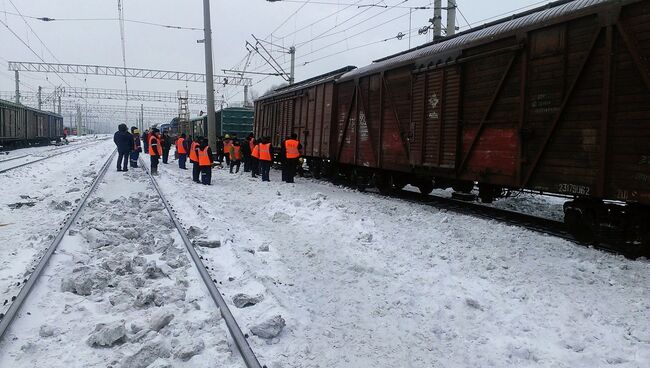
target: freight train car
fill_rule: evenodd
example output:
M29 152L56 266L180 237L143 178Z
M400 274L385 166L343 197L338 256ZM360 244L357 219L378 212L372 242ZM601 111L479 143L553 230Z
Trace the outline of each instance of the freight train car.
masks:
M504 189L529 189L574 196L575 200L565 204L565 219L576 236L586 240L598 236L623 238L632 243L649 244L650 237L650 104L650 0L576 0L559 2L480 27L412 50L375 61L371 65L350 71L335 80L331 129L322 131L321 138L329 140L328 151L309 159L314 169L343 172L359 181L372 181L383 191L411 183L427 194L435 187L469 191L478 183L479 195L486 203L500 196ZM258 116L256 126L261 134L274 125ZM292 108L277 103L268 110ZM272 103L266 96L257 105ZM292 115L291 111L276 115ZM296 130L289 124L287 131Z
M48 144L53 141L57 141L63 138L63 116L54 113L39 110L13 103L8 101L0 100L0 146L11 148L40 144Z
M254 110L249 107L228 107L215 112L216 130L217 136L234 135L242 139L253 131L253 118ZM188 136L200 136L207 137L207 131L208 123L207 115L191 119L181 130L180 133L184 133Z

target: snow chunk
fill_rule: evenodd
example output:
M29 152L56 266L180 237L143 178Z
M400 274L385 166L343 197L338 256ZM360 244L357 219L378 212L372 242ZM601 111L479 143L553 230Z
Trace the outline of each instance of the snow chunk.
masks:
M151 365L155 361L160 358L166 358L170 357L170 351L168 346L162 341L152 341L147 343L138 351L134 354L125 358L122 363L121 368L145 368Z
M285 326L285 320L279 315L277 315L255 326L251 327L251 332L255 335L265 339L271 339L277 337L281 332Z
M210 248L217 248L221 246L221 241L219 240L213 240L201 238L195 240L194 243L195 246Z
M61 289L62 292L71 292L75 294L84 296L91 295L94 284L90 277L91 276L87 274L83 274L73 278L66 278L62 280Z
M196 355L201 353L205 347L204 341L201 339L193 339L189 341L184 341L178 345L173 349L173 354L175 358L185 361L187 361Z
M272 218L272 222L275 223L282 223L286 224L290 222L292 218L291 217L291 216L285 213L281 212L275 212Z
M126 337L126 330L124 322L116 322L109 324L98 324L95 328L95 332L91 334L87 341L88 345L93 347L100 346L112 346L118 343L124 342Z
M58 333L58 330L51 326L47 325L42 325L39 330L39 336L44 338L49 337L51 337Z
M71 205L72 207L72 203L70 201L64 200L60 202L55 201L51 201L50 203L50 207L55 210L64 211L68 210Z
M243 308L255 305L262 301L264 299L264 295L260 295L252 296L241 293L238 294L237 294L233 297L233 301L234 305L238 308Z
M159 331L170 323L174 319L174 314L169 311L159 311L154 313L150 319L150 328L155 331Z

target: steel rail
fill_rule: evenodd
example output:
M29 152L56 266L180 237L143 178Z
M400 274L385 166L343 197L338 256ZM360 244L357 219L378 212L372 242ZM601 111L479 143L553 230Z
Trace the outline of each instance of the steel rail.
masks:
M71 214L50 245L9 308L0 321L0 341L3 338L8 328L32 290L38 279L47 265L54 252L58 247L72 225L78 217L87 200L94 191L105 175L115 155L116 150L114 150L102 167L90 187L84 195L76 208Z
M79 148L86 147L93 143L97 143L94 141L92 142L83 144L61 152L54 153L54 154L31 161L15 166L8 168L0 170L0 174L22 167L35 163L48 159L67 153L74 151ZM0 161L0 164L4 162L28 156L32 156L29 154L24 156L2 161Z
M193 261L197 269L213 300L220 310L221 314L236 345L245 363L248 368L262 368L259 362L237 322L231 312L222 295L214 283L205 266L200 258L172 208L171 204L167 200L154 177L151 175L150 171L144 163L142 157L139 160L142 166L148 174L154 186L183 241L186 248L190 254Z
M0 164L22 158L27 157L32 155L30 154L24 154L26 155L22 155L10 158L3 160L0 161Z

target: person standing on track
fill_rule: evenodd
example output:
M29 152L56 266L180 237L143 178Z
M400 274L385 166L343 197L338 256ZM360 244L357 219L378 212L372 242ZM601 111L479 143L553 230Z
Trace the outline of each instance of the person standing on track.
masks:
M171 138L165 130L162 135L161 141L162 145L163 152L162 159L163 164L168 164L168 160L169 154L171 147L172 141L171 143Z
M259 174L259 142L256 138L251 138L251 142L253 142L253 148L251 154L251 167L252 177L256 179Z
M212 168L212 164L214 160L213 154L211 148L209 147L209 143L208 139L203 139L200 145L197 149L198 163L200 167L201 173L201 183L205 185L211 185Z
M187 157L188 149L186 141L186 136L183 132L180 137L177 139L176 144L176 151L178 158L179 168L184 170L187 169L186 166L186 161Z
M226 165L228 168L230 165L230 160L231 162L230 153L230 149L232 146L232 140L231 140L229 135L227 133L223 142L223 152L224 152L223 156L225 157Z
M254 137L252 132L245 140L241 145L242 155L244 163L244 172L251 172L252 156L252 151L254 147Z
M128 165L129 155L132 149L133 139L132 135L128 132L128 128L126 124L120 124L118 127L118 131L114 135L114 143L116 144L118 153L117 168L118 172L124 171L128 171Z
M273 154L271 145L271 141L270 137L264 137L262 142L259 146L259 160L261 169L262 181L270 182L270 169L271 167Z
M284 142L284 151L285 155L283 168L285 172L284 179L287 183L294 183L294 179L296 174L296 167L298 166L300 155L300 149L302 149L302 145L300 143L297 139L297 134L292 133L290 137Z
M200 175L200 168L198 160L198 154L197 150L200 144L201 137L195 137L193 142L191 143L189 155L190 160L193 166L192 171L192 178L194 182L200 183L199 179Z
M132 150L130 156L130 165L133 169L138 167L138 161L140 152L142 152L141 142L140 137L140 132L136 126L131 127L131 132L133 139L133 143Z
M231 160L230 167L230 171L231 175L233 172L233 168L236 167L236 169L235 173L238 173L240 169L241 162L242 156L242 148L240 145L239 141L235 141L232 146L230 150L230 156Z
M157 128L153 128L150 136L148 140L148 146L150 158L151 166L151 175L158 175L158 168L159 162L163 152L161 137Z

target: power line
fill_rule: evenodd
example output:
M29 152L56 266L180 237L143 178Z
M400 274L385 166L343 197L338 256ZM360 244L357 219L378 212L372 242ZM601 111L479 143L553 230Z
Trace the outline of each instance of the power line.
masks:
M120 21L120 18L61 18L43 17L39 17L28 15L23 15L24 17L45 22L69 22L82 21L80 22L88 21L92 22L101 21ZM139 24L160 27L169 29L186 30L199 31L203 31L203 28L165 24L147 21L131 19L124 19L124 22L129 23ZM16 13L5 11L0 11L2 13L6 15L11 15L18 16L21 15Z

